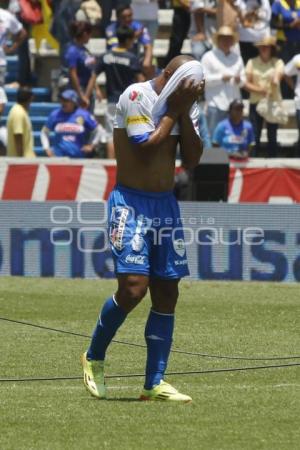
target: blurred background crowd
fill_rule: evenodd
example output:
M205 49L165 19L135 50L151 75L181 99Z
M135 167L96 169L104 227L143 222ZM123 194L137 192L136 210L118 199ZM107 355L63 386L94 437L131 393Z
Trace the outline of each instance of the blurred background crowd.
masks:
M37 156L102 157L115 158L112 135L114 114L119 95L131 83L153 79L171 59L181 53L191 54L202 63L205 73L206 87L199 119L199 129L206 148L224 148L231 158L244 160L250 156L279 157L285 156L300 157L300 0L294 0L38 0L0 0L0 110L2 114L2 125L0 130L1 154L9 156ZM41 87L47 89L50 97L46 116L33 117ZM10 70L13 61L17 69L13 80ZM292 135L292 145L286 145ZM37 140L32 132L33 122Z

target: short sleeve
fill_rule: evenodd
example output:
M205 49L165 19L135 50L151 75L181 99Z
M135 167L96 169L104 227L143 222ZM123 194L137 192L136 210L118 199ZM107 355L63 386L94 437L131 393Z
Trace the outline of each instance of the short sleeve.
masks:
M14 35L18 34L23 28L22 24L16 18L16 17L11 14L10 13L9 28L9 32L10 32Z
M26 128L24 120L24 114L19 109L14 111L13 116L11 121L13 134L15 135L18 134L22 134L24 133L24 129Z
M144 45L151 44L152 42L148 29L145 27L143 27L143 31L138 40L139 40L140 44Z
M45 126L45 127L51 131L54 131L54 129L56 122L56 111L53 111L48 118L46 123Z
M78 57L78 53L74 47L69 47L66 52L64 57L67 67L72 68L76 67L77 65Z
M85 128L89 131L93 131L96 127L97 129L98 123L93 115L87 112L86 111L85 120Z
M147 141L150 135L155 129L155 128L151 113L152 105L151 103L142 90L139 90L139 85L132 85L124 91L124 92L120 97L116 110L116 115L114 124L115 128L125 128L128 136L133 143L141 143Z
M300 58L297 56L295 56L289 61L285 67L284 71L285 75L289 76L293 76L297 75L298 71L297 68L298 62L300 65Z
M272 5L272 14L275 16L279 16L280 14L280 2L275 1Z
M199 9L201 9L205 7L205 1L203 0L192 0L191 3L191 11L193 12Z

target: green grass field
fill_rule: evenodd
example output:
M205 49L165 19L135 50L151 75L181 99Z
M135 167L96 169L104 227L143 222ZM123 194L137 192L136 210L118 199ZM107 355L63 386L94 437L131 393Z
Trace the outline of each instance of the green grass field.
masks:
M0 450L7 450L79 450L108 449L128 450L217 449L243 450L252 449L288 450L300 448L300 366L286 368L169 376L168 381L193 397L193 403L183 405L154 402L141 402L137 400L143 384L143 378L111 378L107 380L109 399L100 401L89 396L80 380L20 382L0 382ZM278 284L183 282L178 306L174 348L212 354L262 357L300 355L300 298L298 285ZM6 278L0 278L0 316L80 333L91 334L100 306L115 288L115 281ZM61 334L0 320L1 362L0 378L81 376L80 355L87 347L89 339ZM206 358L173 353L170 360L169 371L191 371L274 364L300 363L300 359L285 361L235 361ZM109 350L107 363L107 375L143 373L146 349L113 343ZM144 325L150 304L148 296L125 322L116 339L144 345Z

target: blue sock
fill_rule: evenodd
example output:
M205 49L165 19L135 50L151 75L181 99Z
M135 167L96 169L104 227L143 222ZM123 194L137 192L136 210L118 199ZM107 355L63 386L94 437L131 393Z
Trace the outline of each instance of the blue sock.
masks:
M165 314L157 313L151 309L145 329L145 337L147 345L147 355L146 370L145 389L150 389L155 385L159 384L163 378L166 369L171 348L174 325L174 314Z
M89 348L87 352L87 359L96 360L104 360L105 358L106 349L112 340L118 329L124 321L127 315L127 313L120 308L117 304L113 296L106 301L103 307L99 318L97 322L96 327L93 333L92 340Z

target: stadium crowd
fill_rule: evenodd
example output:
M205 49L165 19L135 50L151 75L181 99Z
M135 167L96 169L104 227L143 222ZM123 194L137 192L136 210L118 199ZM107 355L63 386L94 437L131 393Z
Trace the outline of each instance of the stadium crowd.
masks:
M4 109L7 100L5 92L6 55L17 53L19 58L19 73L17 81L20 90L18 98L31 100L12 109L8 118L7 131L1 126L0 135L2 153L11 156L33 156L33 143L28 141L26 152L20 142L20 136L30 134L30 119L27 113L32 98L30 90L35 84L38 75L32 69L29 40L32 36L38 42L44 37L49 47L58 48L61 62L57 85L62 106L51 115L41 131L41 140L45 153L49 156L89 157L97 155L97 149L101 142L106 142L106 157L114 158L112 134L114 116L118 99L127 86L135 82L150 80L161 71L172 58L180 54L186 39L190 39L192 55L203 64L206 85L199 125L206 148L221 146L233 157L243 159L249 156L281 156L277 136L279 127L287 124L289 117L282 100L294 98L298 131L300 136L300 0L146 0L30 0L0 0L0 112ZM153 45L159 34L158 11L164 8L172 8L174 12L168 39L168 49L164 58L156 58ZM98 57L88 47L91 37L106 38L106 51ZM102 125L94 121L95 104L105 104L106 111ZM267 147L262 150L261 137L264 124L267 130ZM300 156L300 138L293 155ZM104 72L106 79L105 85L101 85L98 80ZM249 114L245 111L244 104L249 104ZM20 108L25 108L26 114L22 114ZM48 136L54 134L52 142Z

